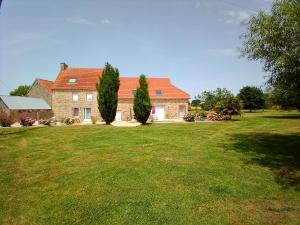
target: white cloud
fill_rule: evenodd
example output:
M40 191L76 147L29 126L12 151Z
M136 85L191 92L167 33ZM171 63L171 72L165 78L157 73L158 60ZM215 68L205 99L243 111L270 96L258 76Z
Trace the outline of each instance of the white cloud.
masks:
M237 49L229 48L216 48L212 49L208 49L208 53L216 55L231 56L238 56L239 54L238 50Z
M196 9L206 7L210 6L209 5L209 3L207 1L203 0L197 0L195 3L195 7Z
M93 22L85 18L79 17L70 17L66 19L67 22L77 24L86 25L90 25L94 24Z
M101 22L102 24L106 25L110 25L111 23L111 21L109 19L105 18L106 19L102 19Z
M249 20L253 14L252 12L245 10L233 11L235 10L228 10L230 11L226 11L225 14L228 18L224 21L228 24L246 24Z

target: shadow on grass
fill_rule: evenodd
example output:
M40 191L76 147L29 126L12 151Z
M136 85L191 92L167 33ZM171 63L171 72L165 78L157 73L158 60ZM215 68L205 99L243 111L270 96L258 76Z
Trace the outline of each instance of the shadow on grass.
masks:
M262 118L277 119L300 119L300 114L292 114L288 115L284 115L272 116L265 116Z
M276 182L282 186L283 188L287 188L293 186L298 191L300 191L300 176L299 172L300 168L300 133L296 133L288 135L279 134L259 133L246 133L244 134L236 134L232 136L233 140L233 144L230 145L230 149L247 154L246 163L255 163L260 165L266 167L270 168L274 173Z
M3 136L6 135L11 135L25 133L29 131L39 129L44 128L46 127L27 127L25 128L4 128L0 129L0 136L3 135Z

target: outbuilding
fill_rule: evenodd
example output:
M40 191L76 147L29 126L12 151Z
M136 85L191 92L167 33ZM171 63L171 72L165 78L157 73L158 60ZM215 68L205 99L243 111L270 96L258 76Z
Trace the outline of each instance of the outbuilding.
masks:
M49 118L53 116L53 112L52 112L51 108L45 100L41 98L26 97L16 96L12 96L0 95L0 113L4 113L13 118L17 120L18 119L28 116L33 118L37 120L41 118Z

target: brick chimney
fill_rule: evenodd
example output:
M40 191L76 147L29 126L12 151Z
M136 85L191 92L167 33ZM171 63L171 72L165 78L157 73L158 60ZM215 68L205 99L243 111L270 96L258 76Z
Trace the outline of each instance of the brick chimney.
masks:
M68 68L68 65L67 64L63 62L64 63L60 63L60 70L63 71Z

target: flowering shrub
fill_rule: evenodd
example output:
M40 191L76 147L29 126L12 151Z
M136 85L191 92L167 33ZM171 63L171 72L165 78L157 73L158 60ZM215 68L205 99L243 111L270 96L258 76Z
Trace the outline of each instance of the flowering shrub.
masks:
M219 121L223 120L223 115L219 113L215 112L217 111L212 110L208 112L207 115L207 119L211 121Z
M65 118L62 120L64 124L69 125L71 125L75 123L80 123L80 119L78 118L66 117L68 118Z
M34 119L30 117L24 117L26 118L22 118L20 122L22 124L20 125L27 126L31 126L35 123L35 119Z
M73 122L75 122L73 118L69 117L67 118L65 118L63 122L67 125L71 125L75 123Z
M194 115L195 121L202 121L206 119L207 115L208 114L204 111L197 111L192 115Z
M183 118L185 121L190 122L194 122L195 120L195 116L189 113L190 114L186 114Z
M45 125L50 126L52 121L51 119L45 119L47 120L44 119L40 119L39 122L39 124L41 124Z
M13 119L9 116L8 116L5 114L0 114L0 126L5 127L9 127L14 123Z

